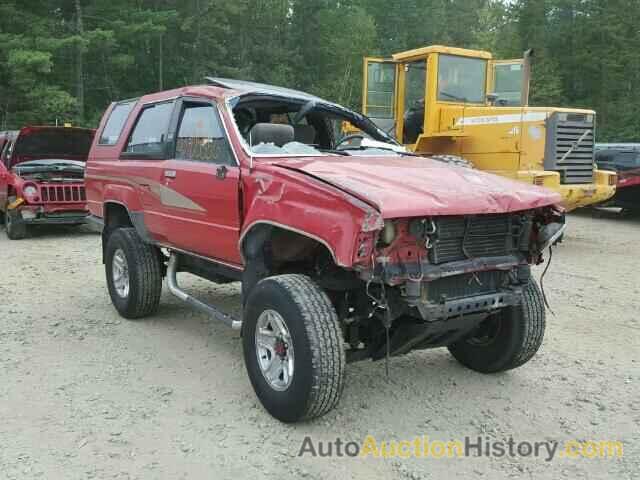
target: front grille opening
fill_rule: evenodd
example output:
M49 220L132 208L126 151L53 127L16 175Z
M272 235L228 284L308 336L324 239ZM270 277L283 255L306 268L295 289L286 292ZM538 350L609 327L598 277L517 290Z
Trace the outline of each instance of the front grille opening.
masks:
M64 186L40 185L40 194L42 201L46 203L77 203L86 201L86 194L85 187L76 185Z
M480 215L478 216L456 217L443 217L435 220L436 230L429 253L431 263L438 264L482 257L492 257L510 255L518 250L525 225L526 219L519 215Z
M476 273L459 275L443 278L429 282L425 286L427 300L435 303L439 303L445 300L453 300L494 293L498 291L508 283L508 273L500 271L486 271ZM482 306L489 306L489 302L484 300L476 305L476 308ZM501 302L504 300L500 297L497 302ZM474 304L469 304L470 307Z

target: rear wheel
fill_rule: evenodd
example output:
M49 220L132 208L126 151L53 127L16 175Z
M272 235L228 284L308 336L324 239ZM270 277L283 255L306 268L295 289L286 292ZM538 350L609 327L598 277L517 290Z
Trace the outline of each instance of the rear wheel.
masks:
M448 347L453 356L462 364L471 369L484 373L495 373L519 367L529 361L538 350L543 340L545 328L545 311L544 304L540 290L534 280L530 279L529 284L524 288L522 303L517 306L507 308L496 314L489 317L472 336L455 343Z
M113 304L120 315L129 319L135 319L147 316L155 312L158 308L162 286L162 274L161 263L156 248L143 242L134 228L121 228L114 231L108 238L105 253L105 269L108 288Z
M12 240L18 240L26 238L28 233L26 225L20 221L19 212L15 210L7 210L5 218L5 225L7 237Z
M271 415L283 422L293 422L322 416L335 407L340 398L344 384L345 356L340 329L336 312L325 292L310 279L302 275L293 274L273 277L262 280L252 289L245 308L243 330L243 346L245 362L249 378L258 397L265 408Z

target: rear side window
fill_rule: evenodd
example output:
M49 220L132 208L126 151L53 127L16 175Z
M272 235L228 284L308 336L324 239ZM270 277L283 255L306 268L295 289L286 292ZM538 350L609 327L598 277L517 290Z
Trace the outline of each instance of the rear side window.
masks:
M100 145L114 145L117 143L125 123L136 101L130 101L132 102L120 103L115 105L110 115L102 132L99 142Z
M162 157L165 153L165 146L168 127L171 115L173 111L174 102L157 104L146 107L141 111L134 128L127 143L125 153L155 157Z
M235 163L216 108L209 104L192 104L186 103L183 111L177 136L175 158L182 160L187 160L229 165L233 165Z

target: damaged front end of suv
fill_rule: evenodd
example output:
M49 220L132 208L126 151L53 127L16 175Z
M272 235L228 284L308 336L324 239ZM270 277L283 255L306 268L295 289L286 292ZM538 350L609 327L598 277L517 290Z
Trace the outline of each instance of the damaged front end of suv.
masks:
M371 234L371 252L363 246L359 255L365 259L358 269L358 275L365 285L360 308L351 310L358 313L345 319L345 338L348 345L347 360L353 361L368 358L377 359L404 354L413 350L446 346L466 365L480 371L506 370L522 364L535 353L539 344L514 358L501 357L490 344L510 341L514 322L534 320L536 332L528 332L541 340L544 327L544 308L540 292L531 275L530 265L542 263L542 251L554 243L565 229L563 212L551 207L517 212L498 214L427 217L386 220L382 229ZM491 352L482 355L483 347ZM471 351L475 353L474 358L468 356Z

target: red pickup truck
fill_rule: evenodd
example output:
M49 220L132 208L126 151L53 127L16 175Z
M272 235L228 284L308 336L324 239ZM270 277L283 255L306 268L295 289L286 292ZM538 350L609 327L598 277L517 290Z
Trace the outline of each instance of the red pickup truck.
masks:
M559 195L541 188L411 154L364 116L306 93L266 85L223 79L209 79L209 85L185 87L112 104L104 115L89 156L86 179L88 202L94 224L101 228L107 285L114 306L124 318L140 318L157 310L164 276L172 294L241 332L247 373L260 401L275 418L288 422L320 416L336 406L344 385L345 363L367 359L379 360L425 348L447 347L456 359L471 369L486 373L504 371L524 364L539 350L546 324L541 292L531 275L530 264L542 262L542 251L562 234L564 227ZM236 318L182 290L177 283L177 272L188 272L217 283L242 282L243 318ZM343 136L345 121L361 133Z
M29 225L55 224L75 225L84 223L87 216L86 197L83 178L86 159L96 130L79 128L46 126L40 127L29 126L17 131L0 132L0 221L4 219L7 236L11 239L21 239L27 236Z

